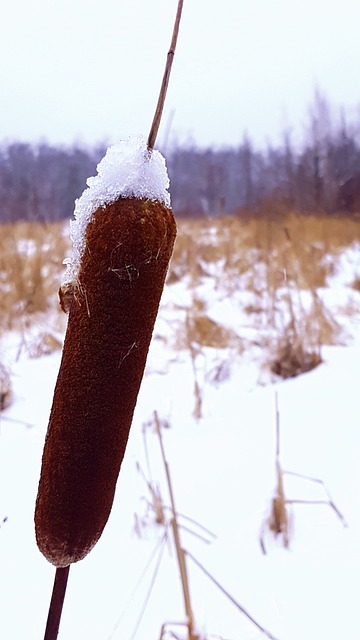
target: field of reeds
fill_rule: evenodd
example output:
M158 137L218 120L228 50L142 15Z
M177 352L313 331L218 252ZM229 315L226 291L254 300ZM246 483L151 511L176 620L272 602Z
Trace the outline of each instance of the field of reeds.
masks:
M223 404L215 409L211 399L233 381L243 389L291 378L314 369L326 358L326 347L351 343L351 329L357 327L360 308L360 224L354 220L290 214L273 219L264 217L245 219L230 217L178 221L178 235L149 355L147 372L158 394L148 393L143 396L141 413L154 416L149 422L143 421L143 438L149 444L158 421L165 435L167 430L176 431L176 422L182 427L196 424L208 425L219 414L219 432L223 429L224 416L229 408ZM1 409L8 408L12 401L12 375L17 388L14 393L19 408L15 420L5 411L3 415L31 432L27 414L21 414L17 361L23 362L46 355L61 350L67 318L60 307L57 293L65 271L63 261L71 251L67 224L19 224L0 226L1 293L0 392ZM320 494L308 504L328 507L336 525L346 523L342 514L344 498L335 495L336 505L328 495L333 486L322 470L319 450L313 447L314 471L303 458L299 467L280 459L280 437L288 430L283 395L278 403L279 385L275 385L276 431L276 488L266 514L256 513L256 528L262 554L268 554L271 535L287 548L291 547L294 505L307 503L302 484L300 494L294 498L288 488L292 481L316 483ZM139 469L151 494L136 512L134 530L138 538L145 539L154 524L164 526L164 505L156 484L146 477L146 459ZM260 425L267 464L271 464L273 453L266 438L273 439L273 415L268 415L269 424ZM235 422L247 422L243 396L240 410L232 400ZM172 456L177 491L182 495L183 489L177 458ZM246 437L249 441L257 414L254 405ZM174 369L178 393L170 393L171 382L165 380L166 373L174 381ZM192 424L181 423L183 404ZM206 482L206 497L213 468L208 473L202 469ZM212 526L221 525L221 510L216 512ZM256 454L252 463L256 466L258 438L253 432ZM246 462L243 456L241 465L233 463L237 474ZM252 512L248 504L240 518ZM266 494L271 495L271 486L266 483Z
M249 219L231 217L179 220L177 238L155 335L177 352L186 351L191 360L194 377L194 417L201 418L202 390L205 378L216 383L230 375L231 368L242 359L248 357L259 362L259 382L267 382L279 377L285 379L313 369L322 361L323 345L344 344L348 337L345 327L355 318L360 306L360 261L358 254L360 239L360 223L355 219L289 214L272 219L265 216ZM63 260L71 251L67 224L22 223L1 225L0 244L0 334L14 331L21 334L20 352L24 348L32 358L61 348L67 318L59 307L58 292L65 270ZM2 361L2 396L6 397L7 389L11 384ZM206 368L203 360L206 351Z
M169 319L172 344L177 349L188 349L194 360L201 348L228 349L233 354L240 354L253 347L266 352L267 365L274 374L286 378L311 369L321 361L321 346L343 342L342 318L352 316L360 303L360 261L356 258L360 240L360 223L353 219L289 214L276 219L262 217L246 220L230 217L178 221L178 234L167 280L166 300L171 300L171 293L181 281L187 292L187 297L174 295ZM58 291L64 272L63 260L71 252L67 224L22 223L1 225L0 242L0 333L16 330L22 333L25 347L35 356L61 347L61 336L65 328L66 318L59 306ZM340 271L347 284L348 296L336 298L336 281ZM222 360L220 370L213 375L222 376L224 365ZM218 300L226 300L220 314Z

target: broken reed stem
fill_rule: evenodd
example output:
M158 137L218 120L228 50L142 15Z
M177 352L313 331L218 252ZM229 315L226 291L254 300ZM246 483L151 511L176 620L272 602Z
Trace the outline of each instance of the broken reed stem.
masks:
M187 618L188 634L187 640L200 640L194 631L194 621L192 609L186 562L184 549L182 548L180 540L179 527L177 519L177 514L175 506L174 496L170 474L169 466L165 454L164 445L163 445L160 422L156 410L154 413L154 422L159 440L162 458L163 461L170 499L172 514L171 524L173 532L174 540L177 556L178 564L182 586L185 609Z
M56 570L52 594L45 631L44 640L56 640L58 634L62 611L66 590L70 566L69 564L67 567L57 567Z
M236 608L248 618L252 624L256 626L259 631L265 635L271 640L277 640L277 638L255 620L255 619L217 580L212 574L210 574L203 564L198 561L196 557L191 554L188 550L184 550L184 554L192 560L201 570L229 600L234 604Z
M165 69L157 105L154 116L147 143L148 149L153 150L161 119L164 105L173 61L180 24L183 5L183 0L179 0L171 42L167 57Z

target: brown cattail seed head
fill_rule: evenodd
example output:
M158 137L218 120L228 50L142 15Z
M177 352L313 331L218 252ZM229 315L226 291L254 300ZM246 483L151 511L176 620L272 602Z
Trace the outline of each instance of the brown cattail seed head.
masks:
M171 210L158 201L130 197L121 198L96 210L86 228L84 249L77 276L76 295L63 294L62 306L69 309L69 319L44 449L35 516L36 537L39 548L50 562L60 567L82 559L97 542L110 514L117 480L126 445L151 338L176 233L176 224Z

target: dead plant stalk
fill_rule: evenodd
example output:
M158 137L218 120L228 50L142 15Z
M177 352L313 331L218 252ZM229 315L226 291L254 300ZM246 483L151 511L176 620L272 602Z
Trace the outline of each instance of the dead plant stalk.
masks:
M175 506L174 496L171 479L169 467L165 454L161 432L160 423L156 410L154 413L154 421L160 444L162 458L164 466L169 494L172 513L171 523L176 551L182 586L188 630L188 640L200 640L194 631L194 621L192 609L185 555L184 550L181 545L179 527L177 519L177 514Z

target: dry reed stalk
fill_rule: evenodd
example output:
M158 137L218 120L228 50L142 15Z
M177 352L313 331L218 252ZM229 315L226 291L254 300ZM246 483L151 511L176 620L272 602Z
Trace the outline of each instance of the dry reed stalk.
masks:
M198 378L198 373L196 361L199 353L199 348L197 344L192 340L191 333L190 325L189 314L187 313L185 324L187 340L187 346L189 351L191 363L194 379L194 390L195 404L193 414L196 421L200 420L202 416L202 396L201 387Z
M161 119L165 100L169 82L170 75L176 47L180 25L183 6L183 0L178 0L178 4L170 47L167 55L167 59L159 96L153 120L148 138L148 148L153 150Z
M275 396L276 426L276 454L275 458L276 474L276 487L274 496L271 503L271 510L268 517L261 527L260 540L260 546L265 555L266 551L264 540L264 534L266 525L276 537L281 536L285 548L289 548L291 523L287 507L289 505L303 504L304 505L327 505L334 511L344 527L348 526L344 517L333 501L327 488L323 481L319 479L295 472L282 469L280 462L280 415L278 399L278 394L276 391ZM318 484L323 488L326 498L321 500L312 500L290 499L286 498L284 488L284 475L289 475Z
M150 496L150 501L146 499L146 503L151 510L155 515L155 523L158 525L165 526L166 521L164 509L164 505L161 494L159 486L150 479L149 481L139 463L137 463L137 469L140 474L145 482L149 492ZM141 520L137 519L137 522L142 522Z
M289 519L286 507L287 502L285 497L283 477L283 474L280 462L280 416L278 399L278 395L276 391L275 396L276 433L276 459L275 463L276 467L276 489L275 494L272 500L271 511L267 522L269 529L273 532L275 536L281 535L286 549L289 545Z
M271 508L271 512L268 519L268 523L269 529L273 532L275 536L281 535L284 543L284 547L288 549L289 543L289 520L286 508L287 502L285 498L283 478L283 474L278 458L276 464L276 473L277 479L275 495L272 500Z
M240 612L246 616L253 625L257 628L259 632L265 635L270 640L277 640L277 638L268 630L260 624L257 621L230 593L229 591L222 586L219 582L206 568L196 557L187 550L185 550L185 556L190 558L206 576L226 597Z
M169 494L172 514L171 523L176 551L183 594L185 610L187 621L186 625L188 629L188 636L187 640L201 640L195 631L194 624L194 618L192 608L190 592L187 569L185 552L181 545L179 527L177 517L177 512L175 506L174 494L171 480L169 464L166 459L162 437L159 418L156 412L154 412L154 420L160 445L161 453L165 471Z

